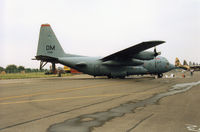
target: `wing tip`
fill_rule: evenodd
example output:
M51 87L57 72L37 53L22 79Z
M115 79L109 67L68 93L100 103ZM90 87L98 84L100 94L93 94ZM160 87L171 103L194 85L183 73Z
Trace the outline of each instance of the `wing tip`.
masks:
M158 43L159 44L166 43L166 41L160 40L149 40L151 41L146 41L143 43Z

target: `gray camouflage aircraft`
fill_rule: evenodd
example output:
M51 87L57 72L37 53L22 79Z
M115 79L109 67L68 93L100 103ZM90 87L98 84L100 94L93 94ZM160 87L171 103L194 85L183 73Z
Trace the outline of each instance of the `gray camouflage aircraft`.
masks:
M49 24L42 24L41 26L38 45L36 59L41 61L40 67L42 67L44 62L51 62L55 68L55 63L59 63L78 70L78 71L94 76L106 76L109 78L124 78L130 75L138 75L151 74L158 75L158 77L162 77L164 73L169 71L175 68L175 66L169 63L167 59L163 57L159 56L161 52L157 52L155 48L154 51L144 51L151 48L166 42L162 41L149 41L143 42L128 48L102 58L100 57L90 57L71 54L65 53Z

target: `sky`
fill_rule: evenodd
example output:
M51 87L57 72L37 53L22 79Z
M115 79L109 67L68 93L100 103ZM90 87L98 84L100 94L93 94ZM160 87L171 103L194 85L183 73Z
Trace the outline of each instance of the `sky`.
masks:
M181 61L185 60L200 63L200 0L55 0L0 0L0 66L5 67L10 64L20 65L31 68L39 68L39 61L30 60L35 57L38 43L40 26L45 23L49 23L66 53L76 54L90 56L106 56L144 41L155 40L163 40L167 42L157 47L157 50L172 63L174 63L176 57L179 57ZM153 48L148 50L153 51Z

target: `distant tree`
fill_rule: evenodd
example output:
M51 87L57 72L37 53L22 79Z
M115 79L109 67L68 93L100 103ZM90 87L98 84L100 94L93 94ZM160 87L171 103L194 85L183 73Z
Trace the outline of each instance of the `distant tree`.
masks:
M32 69L32 72L39 72L39 69Z
M29 68L25 68L25 72L29 73L33 71Z
M2 67L0 67L0 72L4 71L6 70Z
M16 69L18 69L18 72L24 71L25 69L25 67L24 66L20 66Z
M12 65L8 65L5 70L6 70L7 73L14 73L18 72L17 66L13 64Z
M45 72L45 69L38 69L38 72Z

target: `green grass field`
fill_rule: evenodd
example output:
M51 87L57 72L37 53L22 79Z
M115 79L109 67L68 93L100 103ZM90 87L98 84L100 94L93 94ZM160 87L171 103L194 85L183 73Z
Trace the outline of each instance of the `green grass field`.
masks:
M59 74L49 75L45 75L44 72L37 72L35 73L24 73L26 74L20 73L14 73L4 74L0 74L0 80L5 79L18 79L33 78L44 78L53 77L57 77L58 75ZM60 76L64 77L67 76L71 76L71 74L63 74Z

